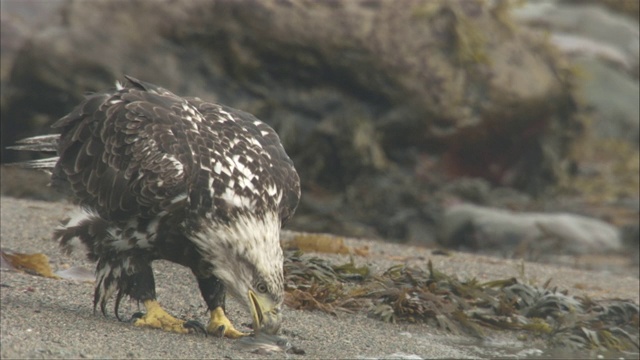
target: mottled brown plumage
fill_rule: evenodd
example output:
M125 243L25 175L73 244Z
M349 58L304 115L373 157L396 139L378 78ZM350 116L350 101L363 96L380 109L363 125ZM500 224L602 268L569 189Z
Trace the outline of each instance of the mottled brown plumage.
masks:
M51 168L53 185L69 186L81 210L72 214L54 234L66 250L84 244L90 258L98 261L95 300L104 313L106 301L116 292L116 316L120 300L126 295L140 301L156 298L151 262L157 259L166 259L189 267L197 277L204 297L211 310L224 304L225 287L251 307L255 305L245 298L248 291L264 294L278 311L283 297L282 252L279 246L279 228L293 215L300 196L299 178L276 133L267 125L248 113L195 98L183 98L157 86L128 77L129 85L90 95L69 114L52 125L60 131L60 137L45 136L24 141L21 150L57 148L57 158L39 162L39 168Z

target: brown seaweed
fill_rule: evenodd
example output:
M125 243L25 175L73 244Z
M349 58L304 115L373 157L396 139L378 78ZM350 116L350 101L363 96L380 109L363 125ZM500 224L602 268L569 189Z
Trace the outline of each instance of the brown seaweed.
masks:
M335 315L337 310L351 312L361 311L385 322L403 323L424 323L436 326L456 334L465 334L480 338L484 337L485 329L522 332L521 338L542 338L551 347L563 347L577 349L603 349L621 351L639 351L639 306L631 301L622 299L594 300L587 297L570 296L568 292L549 287L549 280L541 288L519 282L516 278L499 279L481 283L475 279L461 280L454 276L439 272L429 260L425 269L413 266L396 265L379 274L373 274L367 266L356 266L353 260L345 264L335 265L323 259L305 256L300 252L288 252L284 267L287 286L286 304L295 309L318 310Z

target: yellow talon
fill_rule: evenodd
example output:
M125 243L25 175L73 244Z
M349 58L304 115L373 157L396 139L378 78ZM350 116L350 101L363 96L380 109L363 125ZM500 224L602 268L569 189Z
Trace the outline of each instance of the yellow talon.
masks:
M156 328L171 332L180 333L189 333L189 330L183 326L185 321L174 318L163 309L157 301L153 300L145 300L144 305L146 309L146 314L141 318L135 321L134 326Z
M208 333L213 334L220 334L222 330L225 337L234 339L249 335L249 334L238 331L234 327L226 316L222 307L218 307L210 312L210 321L207 327Z

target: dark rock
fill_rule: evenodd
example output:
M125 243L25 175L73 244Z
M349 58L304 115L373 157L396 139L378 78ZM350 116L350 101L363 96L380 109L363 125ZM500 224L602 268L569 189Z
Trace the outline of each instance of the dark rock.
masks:
M514 17L523 25L531 29L549 34L550 42L560 51L565 54L580 74L581 99L590 110L594 135L604 138L613 138L628 142L637 147L640 140L640 107L637 100L640 96L639 76L640 50L640 28L637 20L639 1L601 0L555 0L542 2L530 1L525 6L514 9ZM611 8L631 13L635 10L635 19L612 11Z
M640 264L640 226L636 223L625 226L622 228L621 233L622 240L627 252L631 258L631 262L636 265Z
M159 84L181 95L196 96L250 111L276 128L302 176L305 196L294 227L352 234L378 235L400 239L429 237L424 224L434 221L430 193L450 176L479 176L494 184L513 186L538 194L557 179L567 148L577 129L575 104L568 75L543 38L518 29L509 22L503 4L492 7L481 1L355 1L333 2L299 1L202 1L162 2L64 1L59 22L36 31L16 57L7 86L10 91L2 94L2 142L7 145L28 131L47 132L42 126L71 110L85 92L108 88L125 74Z
M455 204L447 208L438 228L439 242L448 247L492 254L499 254L539 260L560 254L599 254L620 252L623 248L621 236L617 228L600 220L569 213L549 213L513 212L468 204Z

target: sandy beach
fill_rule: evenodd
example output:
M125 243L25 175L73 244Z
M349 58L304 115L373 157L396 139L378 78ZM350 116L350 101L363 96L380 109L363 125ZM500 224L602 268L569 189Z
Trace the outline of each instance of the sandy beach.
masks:
M137 328L126 322L119 322L111 311L107 317L92 312L93 283L50 279L19 272L3 270L1 284L1 358L284 358L284 353L255 353L238 341L192 334L182 335L155 330ZM322 312L286 309L282 334L296 348L304 350L304 355L286 355L290 358L449 358L516 357L543 355L542 344L520 341L515 333L494 330L484 340L452 335L438 328L422 324L392 324L369 318L366 314L339 312L334 316ZM568 290L570 295L588 295L594 299L621 298L638 302L638 278L614 273L579 270L567 267L532 263L452 252L449 256L435 255L428 249L366 240L347 240L347 244L354 247L369 246L370 254L366 257L355 257L356 263L369 265L374 271L402 262L424 267L429 258L437 269L463 279L473 277L485 281L513 276L540 286L551 277L553 286ZM50 238L51 231L71 205L63 202L44 202L3 197L1 201L1 236L3 249L26 253L43 253L47 255L54 271L74 266L92 269L93 265L80 254L64 255ZM187 269L165 262L154 263L159 300L173 315L186 319L194 319L206 323L207 315L195 281ZM250 323L249 315L232 300L227 302L230 317L237 325ZM126 302L120 311L128 316L138 311L137 304ZM348 255L322 254L338 263L348 261Z

